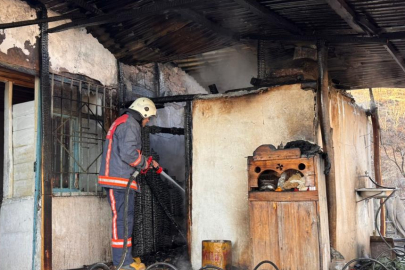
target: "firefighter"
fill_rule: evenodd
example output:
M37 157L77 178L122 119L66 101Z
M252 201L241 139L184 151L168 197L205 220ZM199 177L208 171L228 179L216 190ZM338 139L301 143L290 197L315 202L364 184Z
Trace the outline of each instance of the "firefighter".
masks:
M125 189L130 177L136 169L141 170L145 170L153 166L156 168L160 165L154 160L151 161L142 154L141 149L142 144L141 139L141 128L145 126L149 121L151 117L156 116L156 108L154 102L147 98L143 97L135 100L128 109L125 110L121 116L114 121L107 134L104 146L101 165L98 179L98 183L106 190L108 199L112 212L112 245L113 263L115 267L119 264L123 250L124 238L124 205ZM128 250L122 269L138 270L145 269L145 265L141 263L139 259L132 260L132 243L131 236L133 228L134 214L134 192L138 190L138 185L135 180L131 185L130 189L128 209L128 227L129 237L127 241Z

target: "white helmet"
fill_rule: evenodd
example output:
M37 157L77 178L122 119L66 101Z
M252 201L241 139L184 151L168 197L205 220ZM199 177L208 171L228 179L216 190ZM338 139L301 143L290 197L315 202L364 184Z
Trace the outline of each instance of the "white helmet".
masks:
M152 116L156 116L156 107L153 101L147 98L143 97L137 99L130 105L129 109L131 109L140 113L143 118L148 118Z

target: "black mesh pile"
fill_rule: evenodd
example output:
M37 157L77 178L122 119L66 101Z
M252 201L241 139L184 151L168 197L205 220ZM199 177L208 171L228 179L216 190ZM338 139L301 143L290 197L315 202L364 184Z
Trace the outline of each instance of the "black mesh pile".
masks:
M187 247L188 246L184 245L179 247L167 249L163 251L159 251L153 254L142 256L141 257L142 262L147 266L157 262L166 262L171 264L175 266L180 270L188 269L192 269L192 267L188 259L188 254Z
M136 179L140 187L140 192L135 194L135 210L133 234L133 244L132 253L133 257L150 256L159 251L166 250L172 247L175 239L178 238L178 231L170 219L176 220L179 225L184 228L183 224L179 224L179 221L183 220L184 204L183 199L179 191L173 189L174 187L169 186L166 180L162 180L154 171L150 171L145 175L142 174ZM150 149L149 136L148 132L142 132L143 152L145 156L151 156L157 161L159 161L159 157L156 152Z

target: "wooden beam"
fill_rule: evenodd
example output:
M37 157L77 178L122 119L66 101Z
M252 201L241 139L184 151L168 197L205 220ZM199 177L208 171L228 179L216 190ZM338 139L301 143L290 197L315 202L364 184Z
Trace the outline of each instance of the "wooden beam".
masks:
M21 27L30 25L34 25L43 23L52 22L70 19L83 19L84 17L83 15L79 15L75 14L76 15L71 14L67 14L67 15L54 16L52 17L36 19L13 22L5 23L0 24L0 29L5 29Z
M133 10L119 13L115 14L106 14L86 19L79 20L65 24L49 29L49 33L64 31L69 29L76 28L92 26L111 23L115 23L124 21L131 20L135 17L144 17L154 15L165 11L171 9L176 8L180 8L189 7L196 4L206 1L207 0L174 0L169 2L161 2L150 5Z
M288 31L291 33L298 34L302 34L303 32L299 27L292 22L286 19L275 12L262 5L255 0L233 0L237 3L254 14L270 22L275 24Z
M94 5L92 5L82 0L68 0L68 2L70 2L92 13L97 15L101 15L105 13Z
M376 183L381 186L383 185L382 181L381 168L380 147L381 135L381 131L380 127L379 120L378 108L375 102L373 93L372 88L369 88L370 98L370 114L372 122L373 136L373 141L374 163L374 174ZM384 237L386 234L386 226L385 222L386 218L385 213L385 208L383 204L380 214L380 232ZM384 201L382 198L380 202L381 205Z
M378 36L381 30L364 17L357 19L358 17L352 9L348 6L344 0L325 0L337 14L348 23L350 27L359 33L368 33L373 35ZM395 61L401 68L405 73L405 63L403 58L398 51L388 39L386 43L383 46L389 53ZM390 34L385 35L389 36ZM364 25L364 27L361 26Z
M325 40L332 43L356 43L365 44L374 43L387 44L387 38L378 37L374 37L354 35L274 35L270 36L260 35L246 35L241 37L241 40L247 40L251 39L256 40L284 41L299 42L315 42L319 40Z
M230 39L234 41L239 42L240 40L239 34L235 33L232 31L228 29L223 28L215 23L211 21L201 14L190 9L177 9L173 10L170 10L177 13L181 15L181 17L194 22L206 28L219 35L220 36Z
M42 143L42 160L36 162L41 162L42 181L41 182L41 193L42 229L41 233L42 237L42 260L43 264L41 269L48 270L52 270L52 261L53 257L52 248L52 200L53 196L52 191L52 184L53 180L52 165L51 161L53 156L52 147L52 130L49 128L52 122L51 111L51 100L52 100L50 83L49 68L50 68L49 53L48 46L49 48L48 23L42 23L40 26L39 56L40 70L41 118L42 125L41 129L42 137L41 141ZM48 16L48 12L44 4L37 16L45 20Z
M348 25L354 30L359 33L364 33L364 31L362 27L357 23L356 16L355 12L350 8L344 0L326 0L326 1L333 10L344 20L345 20Z
M320 78L320 88L317 92L318 110L319 114L323 149L327 154L331 164L330 170L326 177L328 212L330 242L331 246L336 249L337 241L337 204L336 189L335 160L334 155L333 132L331 125L330 107L329 88L329 78L327 62L328 49L324 42L319 42L317 47L318 53L318 63Z
M391 42L387 42L387 44L383 45L384 47L396 62L401 68L405 73L405 62L403 58L399 53L393 46Z
M34 88L35 81L35 77L33 76L18 72L10 70L0 67L0 81L9 81L13 82L13 85L18 85L31 88Z
M3 188L0 192L4 192L4 199L8 199L12 198L13 194L13 185L14 181L13 176L14 175L13 170L13 120L12 113L13 85L12 81L5 81L4 100L4 128L3 132L4 140L4 149L3 156L4 154L3 163L4 169L3 174L4 184Z

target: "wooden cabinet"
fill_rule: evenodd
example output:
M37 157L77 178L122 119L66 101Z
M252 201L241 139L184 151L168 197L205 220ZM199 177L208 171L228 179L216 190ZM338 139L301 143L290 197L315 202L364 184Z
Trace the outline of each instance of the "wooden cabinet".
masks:
M282 270L328 270L330 258L327 211L325 180L322 169L322 163L318 156L301 157L299 149L277 150L268 146L261 146L255 152L253 156L248 158L249 182L250 235L252 246L252 268L263 260L271 260ZM291 171L302 174L309 191L285 191L281 192L271 191L259 191L259 178L262 173L272 171L276 175L280 175L284 172ZM260 269L269 269L264 264ZM257 152L263 154L258 157Z

